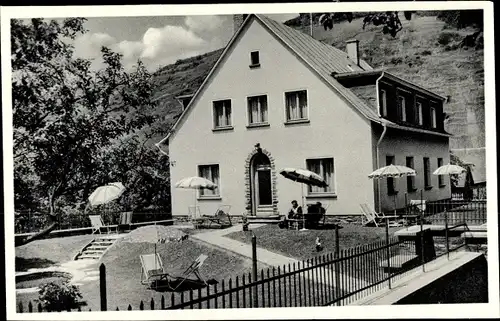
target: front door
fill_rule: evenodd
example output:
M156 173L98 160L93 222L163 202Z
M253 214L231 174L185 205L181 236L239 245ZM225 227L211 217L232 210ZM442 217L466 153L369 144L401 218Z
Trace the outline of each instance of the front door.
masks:
M270 162L267 156L262 154L256 155L252 163L252 170L253 172L251 184L252 194L252 214L260 216L267 216L271 215L273 211L272 204L272 191L271 168Z

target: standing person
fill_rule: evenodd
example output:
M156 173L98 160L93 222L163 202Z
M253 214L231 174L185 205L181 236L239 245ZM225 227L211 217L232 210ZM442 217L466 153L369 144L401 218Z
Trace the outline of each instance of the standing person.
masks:
M298 205L297 201L295 200L294 200L291 202L292 206L288 214L288 218L291 219L299 217L301 214L302 216L302 207Z

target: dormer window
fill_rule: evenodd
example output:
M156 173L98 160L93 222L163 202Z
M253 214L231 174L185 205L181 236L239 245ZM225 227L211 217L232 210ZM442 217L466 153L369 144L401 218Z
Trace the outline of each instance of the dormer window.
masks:
M380 93L380 105L382 116L387 116L387 94L385 90L383 88Z
M260 67L260 60L259 51L254 51L250 53L250 58L251 62L250 64L250 68L253 68Z
M416 113L415 118L417 122L418 125L423 125L423 112L422 104L421 102L417 102L415 111Z
M436 128L437 126L436 113L436 109L433 107L431 107L430 110L430 116L431 124L432 128Z
M404 122L406 121L406 104L405 97L401 96L398 96L398 111L399 119Z

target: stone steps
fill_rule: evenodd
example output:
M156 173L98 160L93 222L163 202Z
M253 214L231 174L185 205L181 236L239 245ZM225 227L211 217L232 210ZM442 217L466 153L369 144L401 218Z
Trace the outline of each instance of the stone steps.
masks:
M88 259L99 260L104 254L121 236L119 235L108 235L106 236L101 236L97 237L88 244L81 250L79 254L76 255L75 260Z

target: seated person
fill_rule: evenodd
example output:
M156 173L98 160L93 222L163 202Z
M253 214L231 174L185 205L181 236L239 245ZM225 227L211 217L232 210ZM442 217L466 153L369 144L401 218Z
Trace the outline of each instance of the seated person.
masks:
M317 202L316 205L317 209L317 213L321 215L325 215L326 213L326 211L324 207L322 207L322 203L321 202Z
M309 205L308 208L308 214L314 214L323 215L327 212L326 211L322 206L322 204L321 202L317 202L317 203Z
M302 210L301 206L299 206L296 200L291 201L292 207L290 210L288 214L288 219L292 219L300 217L302 214Z

